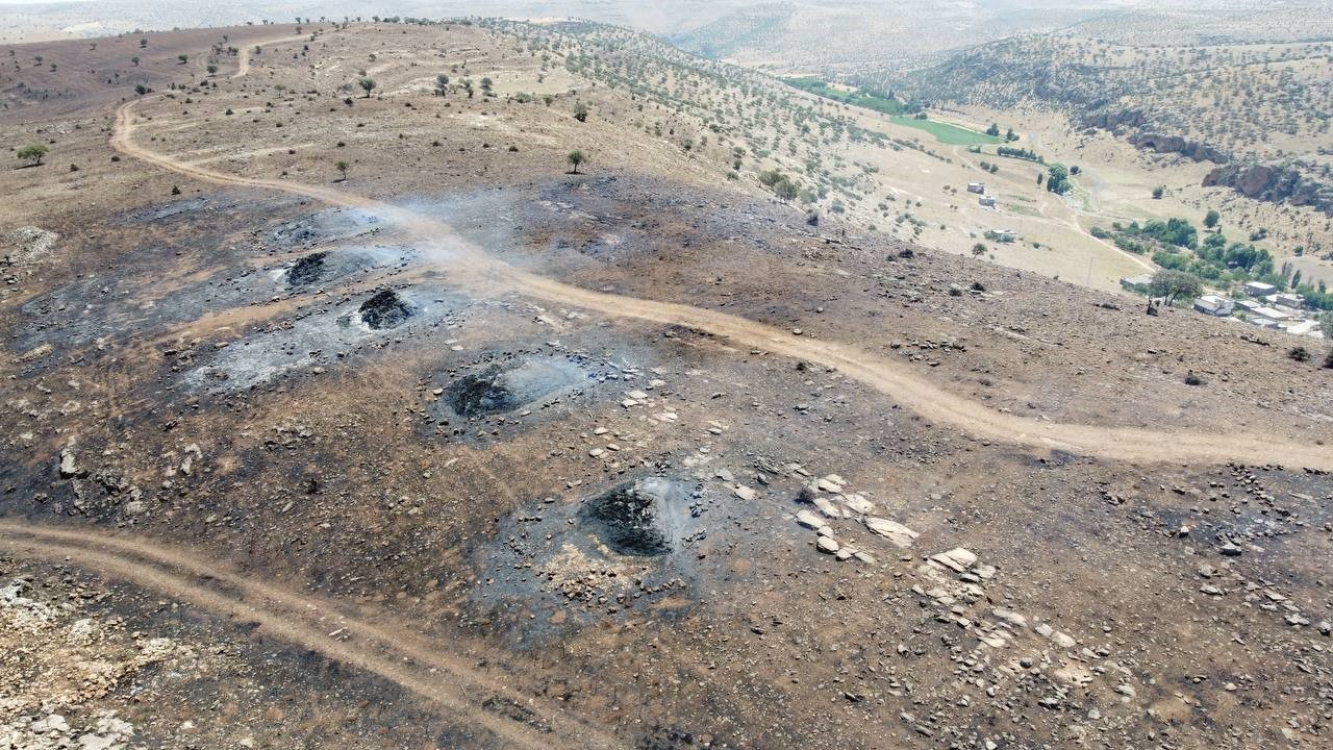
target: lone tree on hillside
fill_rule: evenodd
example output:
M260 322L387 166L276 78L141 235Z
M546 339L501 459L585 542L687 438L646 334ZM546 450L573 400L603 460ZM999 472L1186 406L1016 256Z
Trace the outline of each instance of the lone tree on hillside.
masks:
M345 181L347 178L347 173L350 167L349 163L344 160L338 160L335 165L340 174L340 181Z
M1203 221L1204 226L1210 229L1215 228L1218 224L1220 220L1220 215L1218 211L1214 210L1209 210L1206 215Z
M48 147L42 144L33 144L18 150L17 155L18 159L31 162L30 166L41 166L43 157L47 155L49 151Z
M1163 197L1165 190L1164 186L1159 185L1152 190L1152 198L1155 200L1159 200Z
M572 150L567 156L567 160L572 166L571 174L579 174L578 170L581 163L586 162L586 155L580 150Z
M376 88L376 82L374 79L367 77L363 77L358 80L358 84L366 93L365 98L370 98L372 90Z
M589 112L588 107L583 102L577 102L574 109L574 118L580 122L586 122Z
M189 56L183 53L176 56L180 64L185 64L188 62Z
M439 74L436 79L434 95L438 96L442 96L446 95L448 86L450 82L449 76L443 74Z
M131 61L134 66L139 66L140 61L140 57L138 56L133 56L132 58L131 56Z
M1168 306L1172 305L1179 297L1193 297L1201 294L1202 286L1199 277L1189 273L1176 270L1164 269L1156 272L1153 276L1149 286L1149 291L1152 296L1164 298Z

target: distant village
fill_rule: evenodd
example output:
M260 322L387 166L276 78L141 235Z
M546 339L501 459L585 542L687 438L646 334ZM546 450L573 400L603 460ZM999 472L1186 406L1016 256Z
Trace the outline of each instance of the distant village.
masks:
M1206 294L1194 299L1192 308L1199 313L1255 326L1259 328L1320 339L1324 338L1320 323L1315 317L1319 311L1308 309L1304 295L1279 290L1275 285L1259 281L1248 281L1239 288L1246 297L1234 299L1216 294ZM1148 288L1152 282L1152 275L1126 277L1119 280L1122 286L1130 290Z

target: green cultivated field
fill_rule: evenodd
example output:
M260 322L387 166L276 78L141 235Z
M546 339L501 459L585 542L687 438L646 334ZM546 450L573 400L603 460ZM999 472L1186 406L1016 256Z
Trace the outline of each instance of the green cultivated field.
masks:
M899 115L917 109L910 105L906 105L894 98L859 91L854 92L841 91L831 87L823 81L814 77L798 77L781 79L787 84L822 97L847 104L858 106L889 115Z
M895 124L920 129L928 132L942 143L950 145L964 145L995 144L1004 142L1002 138L948 123L929 120L920 120L910 117L896 116L891 119Z
M830 87L825 81L814 77L796 77L782 79L787 84L828 99L868 109L890 116L892 121L896 124L923 130L935 137L939 142L950 145L972 145L1001 143L1004 139L946 123L916 119L910 115L920 109L917 105L903 103L894 98L864 91L847 92Z

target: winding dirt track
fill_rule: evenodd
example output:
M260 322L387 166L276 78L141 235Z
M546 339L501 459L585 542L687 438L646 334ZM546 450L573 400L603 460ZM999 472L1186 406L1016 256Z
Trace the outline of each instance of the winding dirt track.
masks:
M529 697L503 685L495 675L483 674L415 633L355 618L316 598L284 590L227 570L223 564L141 538L110 536L105 532L45 527L0 521L0 547L35 557L68 562L118 578L242 622L258 623L262 630L276 638L295 643L395 683L441 706L449 718L463 725L482 727L510 746L546 750L553 748L611 748L621 746L599 730L531 702ZM530 712L548 731L485 709L482 702L492 697Z
M1222 463L1230 461L1295 466L1333 470L1333 449L1308 442L1255 434L1213 434L1181 430L1159 430L1043 422L998 412L979 403L947 391L895 362L846 344L799 337L781 329L707 309L591 291L517 269L501 261L460 236L448 224L378 200L347 193L331 187L233 175L190 164L138 145L133 138L138 124L134 115L137 100L119 108L111 143L118 151L162 168L206 182L230 186L265 189L313 198L328 204L372 212L404 234L459 282L484 292L514 292L551 302L594 310L607 315L689 327L719 336L741 345L833 367L884 394L932 422L956 428L979 439L1036 448L1053 448L1104 459L1142 463Z
M233 79L244 77L249 73L251 52L253 47L248 45L241 47L238 51L238 67L235 73L230 77ZM275 44L292 41L301 41L309 38L309 35L299 35L273 39L257 43L253 46L261 46L267 44Z

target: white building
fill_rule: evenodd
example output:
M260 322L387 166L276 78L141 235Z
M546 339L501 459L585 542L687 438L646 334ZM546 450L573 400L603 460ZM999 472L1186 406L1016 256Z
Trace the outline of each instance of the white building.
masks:
M1273 321L1276 323L1291 320L1292 316L1275 308L1263 306L1251 310L1251 315Z
M1323 338L1323 336L1319 322L1314 320L1303 320L1286 327L1285 331L1291 334L1303 336L1309 336L1317 338Z
M997 229L990 231L995 241L1008 243L1009 242L1014 242L1017 238L1017 234L1016 230L1010 229Z
M1294 309L1299 309L1304 305L1305 301L1303 295L1288 293L1275 293L1263 297L1264 300L1275 307L1286 307Z
M1202 313L1215 316L1227 316L1232 313L1235 305L1232 300L1216 295L1203 295L1195 300L1193 304L1194 309Z
M984 207L989 207L993 208L996 207L996 198L993 196L984 195L978 198L979 204Z
M967 191L971 193L981 194L985 194L985 187L984 183L978 182L969 182L967 186Z
M1243 288L1246 293L1253 297L1264 297L1268 295L1276 293L1277 289L1274 285L1256 281L1250 281L1245 283Z

